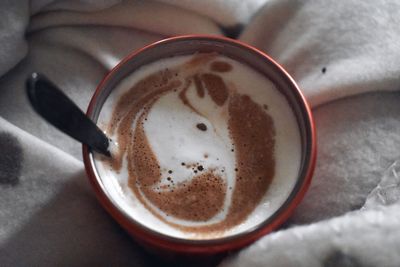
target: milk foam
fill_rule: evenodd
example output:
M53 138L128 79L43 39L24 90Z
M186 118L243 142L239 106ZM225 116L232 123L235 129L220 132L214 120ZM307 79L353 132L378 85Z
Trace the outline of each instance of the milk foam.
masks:
M187 92L187 98L193 106L200 114L194 112L179 100L178 93L172 91L162 96L153 104L144 127L148 140L154 153L158 158L162 175L161 185L168 184L167 177L173 176L175 183L182 182L193 177L195 172L190 168L182 168L181 163L199 163L206 169L214 169L219 175L225 179L227 191L223 210L207 222L191 222L168 217L159 209L159 214L171 222L189 226L205 225L220 221L224 218L228 210L233 190L228 190L235 187L235 154L231 151L232 143L227 126L228 114L226 106L218 107L207 94L201 99L196 95L196 91L192 83ZM270 217L284 203L294 186L299 172L301 157L301 146L299 129L294 115L285 98L275 87L272 82L246 65L222 56L217 58L226 62L233 66L233 70L221 75L235 87L239 93L249 95L253 101L261 105L266 105L268 114L273 118L276 133L275 142L275 158L276 162L275 175L262 201L244 222L224 232L222 236L228 236L236 234L251 228ZM136 221L155 231L174 237L194 239L209 239L213 236L202 235L181 231L165 223L156 217L141 204L128 186L128 176L126 162L123 162L123 167L119 173L112 170L100 160L96 160L95 164L101 180L109 196ZM141 79L158 70L179 65L189 60L192 56L180 56L160 60L154 63L144 66L123 80L110 95L103 107L98 120L98 125L103 126L108 124L111 116L113 105L123 93L128 90ZM204 123L207 127L207 131L200 131L194 126L198 123Z

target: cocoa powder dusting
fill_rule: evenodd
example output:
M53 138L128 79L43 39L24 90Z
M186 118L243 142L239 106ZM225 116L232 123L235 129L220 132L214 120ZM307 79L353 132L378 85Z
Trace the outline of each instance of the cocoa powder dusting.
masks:
M189 88L191 84L192 80L186 78L185 85L179 94L179 97L183 103L185 105L191 109L193 111L199 114L199 113L196 108L193 107L193 106L188 99L186 95L187 91Z
M199 79L198 75L194 75L193 79L194 81L197 93L198 96L202 98L204 97L205 93L204 88L202 84L202 81Z
M233 194L231 206L227 217L229 218L226 222L229 226L233 226L244 220L254 209L265 194L275 174L275 160L274 156L275 138L275 130L273 120L263 109L261 106L252 101L249 96L232 93L229 104L230 119L228 120L231 137L235 145L236 160L238 168L236 174L236 184Z
M189 73L187 77L183 77L184 83L175 76L188 66L193 67L208 63L217 54L197 54L190 61L175 69L159 71L143 79L136 84L127 92L121 95L113 111L112 117L107 131L111 134L116 132L119 150L113 159L109 160L112 168L116 171L120 170L123 159L126 155L129 178L128 183L129 187L141 203L158 218L168 224L181 230L201 234L210 234L217 235L238 224L245 220L258 204L266 192L275 172L275 161L274 157L275 135L273 120L262 107L251 100L248 96L229 91L222 77L212 73ZM165 93L180 90L179 97L183 103L194 111L198 113L186 96L187 91L192 81L196 87L198 97L204 97L205 88L212 99L219 107L228 102L229 118L228 122L230 135L234 145L237 165L235 187L228 189L233 191L231 204L226 216L222 221L202 226L186 226L173 223L162 216L149 203L161 210L169 216L185 220L205 222L221 212L225 201L227 189L225 180L217 174L216 169L208 169L197 163L181 162L182 168L192 168L195 175L190 179L181 183L174 184L172 170L168 171L168 185L161 185L162 175L158 160L149 143L144 128L144 124L153 104ZM212 71L225 72L231 70L221 61L215 61L211 66ZM200 130L207 130L206 125L200 123L195 126ZM135 128L131 129L136 118ZM204 154L204 158L208 158L209 154Z
M151 100L166 92L178 87L182 85L179 80L173 80L173 76L171 70L163 70L148 76L140 81L129 90L120 96L116 104L113 111L110 124L107 131L111 136L117 129L117 141L119 145L118 153L111 159L110 163L114 170L118 171L121 167L123 157L132 138L132 134L131 125L137 113L142 109L146 109L146 104Z
M146 103L142 98L151 93L160 89L160 87L165 87L173 77L173 71L166 69L157 72L141 80L136 84L129 90L120 96L115 106L112 115L111 122L107 130L111 134L113 134L120 120L124 117L126 117L126 113L134 106L143 107L137 103L139 102Z
M225 182L211 171L194 177L183 186L183 183L177 185L171 190L155 191L153 186L161 182L161 176L158 161L149 144L142 124L145 113L142 113L135 128L134 141L132 148L128 154L128 169L130 177L129 182L130 188L140 196L139 189L150 202L167 214L180 219L196 221L207 221L221 210L225 197ZM152 208L143 201L149 210L156 214Z
M224 104L228 97L228 89L225 83L221 77L215 74L210 73L206 73L201 75L201 79L205 85L209 94L214 102L219 106L221 106Z
M222 61L215 61L211 63L211 70L217 72L222 72L220 73L227 72L231 71L233 67L229 63Z

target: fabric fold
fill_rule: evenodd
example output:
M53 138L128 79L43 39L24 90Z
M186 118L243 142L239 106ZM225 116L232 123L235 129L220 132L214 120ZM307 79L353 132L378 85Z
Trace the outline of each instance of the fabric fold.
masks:
M311 0L307 1L295 0L272 0L267 2L265 6L249 24L241 35L240 39L262 49L278 61L296 80L313 107L338 99L357 94L374 91L390 91L399 89L400 77L400 56L398 44L400 37L399 19L398 12L400 6L399 2L389 0L371 1L347 1L343 2Z
M300 226L270 234L219 265L220 267L249 266L302 266L306 267L339 266L400 266L400 256L397 251L400 246L400 232L397 230L400 224L400 205L394 205L381 210L363 211L353 212L340 217L306 226Z
M82 12L78 11L54 10L36 14L30 23L28 32L32 32L51 27L64 26L68 25L72 26L83 25L81 26L93 25L106 26L110 27L114 26L130 28L164 36L191 34L222 34L219 28L212 20L193 12L189 11L170 5L153 1L124 1L119 4L106 9L93 12Z

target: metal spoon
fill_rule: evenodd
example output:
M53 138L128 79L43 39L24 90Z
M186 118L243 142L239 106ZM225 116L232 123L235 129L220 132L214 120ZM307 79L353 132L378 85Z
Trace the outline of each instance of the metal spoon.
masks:
M42 74L33 73L27 78L26 87L29 100L36 112L42 116L46 120L54 126L66 134L82 143L87 145L94 150L111 158L109 147L111 139L106 136L103 131L98 128L95 123L86 116L73 101L66 96L62 91Z

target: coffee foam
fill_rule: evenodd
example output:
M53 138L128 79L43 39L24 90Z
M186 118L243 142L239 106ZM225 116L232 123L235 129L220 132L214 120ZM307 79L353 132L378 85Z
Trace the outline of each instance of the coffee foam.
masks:
M196 222L174 218L165 214L151 203L147 203L152 209L156 210L163 219L178 225L191 226L207 225L221 221L226 216L231 200L233 188L235 188L235 173L236 163L227 123L228 117L227 107L222 102L214 101L212 95L205 93L202 99L194 82L188 86L185 96L191 106L186 105L180 100L179 91L169 91L154 102L148 114L144 129L151 147L159 162L162 179L159 186L164 187L170 184L168 177L172 178L175 184L182 183L191 179L196 175L195 170L200 166L205 170L212 170L225 180L226 192L222 210L206 222ZM204 233L200 234L181 230L162 221L141 204L129 188L126 158L120 172L116 172L98 160L94 161L107 193L115 202L133 218L140 223L153 230L170 236L194 239L206 239L221 236L229 236L249 229L271 216L284 202L292 190L297 178L301 157L300 135L295 118L286 100L269 80L246 65L218 55L217 61L229 63L230 68L223 64L215 64L210 67L220 72L224 79L241 94L246 94L255 102L267 109L267 113L273 118L275 129L275 174L266 193L258 205L248 218L238 225L218 234L214 233L208 235ZM193 56L181 56L160 60L151 64L144 66L122 81L108 98L100 114L98 122L100 126L106 125L110 122L113 105L122 94L143 78L161 69L172 68L190 60ZM198 129L197 124L205 125L206 131ZM136 119L132 127L136 127Z

